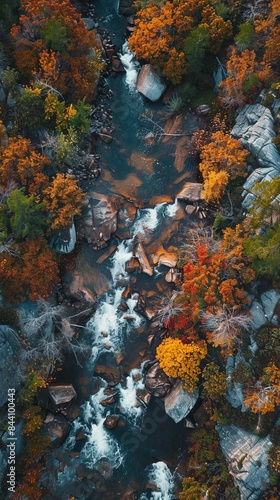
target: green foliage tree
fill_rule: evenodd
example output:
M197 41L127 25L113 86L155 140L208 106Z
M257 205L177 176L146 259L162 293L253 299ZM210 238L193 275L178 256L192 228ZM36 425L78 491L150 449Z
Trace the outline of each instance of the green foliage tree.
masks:
M14 189L11 193L7 201L7 216L12 234L16 240L20 240L28 236L30 239L35 239L39 236L44 234L44 229L46 226L46 213L44 213L44 205L41 203L37 203L34 197L29 197L24 194L24 189Z
M17 123L17 126L20 131L25 130L25 132L30 132L39 128L43 126L44 120L44 102L42 98L40 89L38 88L25 87L24 91L17 91L15 97L16 104L15 111Z
M205 53L210 44L210 37L208 32L205 26L200 26L193 30L192 30L189 36L187 36L184 46L184 52L187 60L189 73L194 75L198 75L202 72L204 64Z
M65 53L67 46L69 42L69 38L67 34L67 28L62 24L61 20L54 18L50 18L46 23L42 30L41 30L40 34L47 48L52 50L57 51L63 54Z
M235 37L234 39L237 46L240 50L250 49L253 40L254 34L254 28L252 24L250 23L243 23L245 24L240 24L239 28L239 32Z

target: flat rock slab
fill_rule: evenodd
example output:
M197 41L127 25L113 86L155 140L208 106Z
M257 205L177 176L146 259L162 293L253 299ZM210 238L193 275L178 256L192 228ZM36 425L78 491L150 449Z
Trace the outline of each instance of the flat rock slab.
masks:
M177 194L177 199L181 199L189 202L193 202L200 201L204 199L203 189L203 185L204 184L200 183L186 182L181 191Z
M270 481L270 477L268 467L268 454L272 444L269 437L263 438L251 433L245 431L237 426L231 425L227 425L217 424L216 429L220 437L220 444L223 452L229 464L230 472L240 492L241 500L256 500L262 498L262 493L267 487Z

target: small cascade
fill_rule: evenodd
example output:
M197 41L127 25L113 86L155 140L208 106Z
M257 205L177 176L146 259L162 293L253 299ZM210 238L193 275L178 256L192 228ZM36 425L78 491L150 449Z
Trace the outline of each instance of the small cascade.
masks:
M151 500L172 500L173 496L174 486L174 480L172 474L167 466L164 462L160 461L153 464L147 468L148 478L148 483L156 486L156 490L152 491L149 497L144 493L140 495L140 500L148 500L148 498Z
M163 210L167 203L160 203L162 204L157 204L154 208L140 209L137 214L133 229L133 236L135 237L139 235L144 235L148 233L154 232L158 227L160 223L161 218L163 214Z
M128 45L128 41L127 41L123 44L122 48L122 52L119 56L122 63L126 71L126 83L130 90L134 90L136 87L136 83L140 64L137 62L133 53L129 51Z
M179 203L177 198L176 198L173 204L168 204L166 208L166 216L170 218L174 217L176 214L179 208Z
M102 385L98 392L94 395L81 407L84 424L82 429L88 439L81 453L84 462L88 463L92 466L97 463L102 459L107 459L110 464L110 467L114 469L119 467L124 459L117 441L104 425L104 423L108 410L100 404L100 401L105 398L104 391L108 385L102 380Z
M120 410L132 424L137 425L139 418L143 412L143 406L137 398L137 390L144 389L144 383L142 379L142 369L132 369L128 377L126 378L125 387L120 388ZM141 376L141 378L138 377Z

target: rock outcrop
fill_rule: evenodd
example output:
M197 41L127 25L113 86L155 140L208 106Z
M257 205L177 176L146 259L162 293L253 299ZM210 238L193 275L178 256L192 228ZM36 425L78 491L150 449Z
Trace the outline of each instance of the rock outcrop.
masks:
M217 424L216 429L219 434L221 448L227 460L230 472L240 492L241 500L256 500L262 498L262 492L268 487L270 480L268 466L268 454L272 443L269 437L261 438L243 430L234 425L227 425Z
M260 104L256 104L254 105L246 105L241 111L236 119L236 123L232 130L231 135L236 138L240 139L245 148L251 152L262 167L273 167L280 172L280 156L277 151L275 144L273 144L272 139L275 135L274 128L274 120L270 110L266 107Z
M251 322L253 329L256 330L263 326L265 323L270 322L278 325L277 317L274 312L276 306L280 299L280 294L274 290L270 290L263 293L259 300L253 300L250 311L252 319Z
M137 80L136 86L138 91L150 100L155 101L159 100L166 88L166 84L162 82L161 78L157 75L150 64L146 64L142 66L142 67L138 75Z
M177 423L184 419L188 415L195 405L198 399L199 393L198 389L195 389L193 393L191 393L185 389L184 389L182 381L178 379L168 395L164 398L165 412Z

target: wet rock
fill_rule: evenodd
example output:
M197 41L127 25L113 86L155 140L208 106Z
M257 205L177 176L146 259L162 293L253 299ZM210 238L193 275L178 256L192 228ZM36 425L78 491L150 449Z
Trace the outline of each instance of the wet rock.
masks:
M179 422L188 415L197 402L199 395L198 388L192 393L184 389L184 385L181 380L177 380L174 386L169 393L164 399L165 411L176 423Z
M80 431L77 435L76 437L76 441L81 441L86 440L86 436Z
M137 495L136 491L130 488L122 495L121 500L135 500L137 499Z
M121 377L120 373L117 367L107 365L97 364L94 371L94 374L99 376L105 380L111 388L112 387L113 387L120 383Z
M88 18L82 18L82 19L86 26L86 29L89 31L95 28L96 26L94 21L92 20L94 19Z
M121 72L125 72L125 69L121 61L117 56L113 56L112 59L112 71L117 73Z
M108 429L111 430L117 427L119 420L119 416L115 415L108 415L105 420L104 422L104 426Z
M148 334L147 341L148 345L151 346L152 346L153 342L154 342L155 336L154 334L150 334L149 336Z
M107 406L111 404L113 404L117 401L116 400L114 396L111 396L105 399L100 401L100 404L103 406Z
M149 260L142 243L138 242L134 247L133 249L133 253L134 257L136 257L140 263L142 270L142 272L150 276L154 275L153 274L153 270L149 262Z
M59 447L63 444L67 437L71 429L71 425L63 415L59 414L54 415L49 412L46 416L42 430L43 435L50 438L50 443L47 448L47 449L51 450L55 449Z
M138 75L136 84L137 90L150 100L155 101L159 100L166 88L166 84L162 82L161 78L157 75L150 64L146 64L142 66L142 67Z
M104 142L108 144L110 144L112 142L113 138L111 135L105 133L99 132L98 131L97 135L99 138L100 139Z
M139 400L141 404L142 404L146 407L147 407L149 403L151 398L151 394L149 393L147 389L137 389L136 392L137 399Z
M263 438L245 431L234 425L227 425L217 424L216 429L219 434L221 447L229 465L229 470L234 479L235 484L238 486L241 498L243 500L250 498L250 500L255 500L262 498L263 492L268 486L270 482L270 477L268 467L268 456L271 445L270 437Z
M183 188L176 197L180 200L184 200L188 202L195 202L200 201L204 199L203 188L203 184L200 183L186 182Z
M186 205L185 210L188 215L189 215L193 214L196 210L196 206L194 205Z
M72 384L64 384L62 385L49 385L48 389L51 400L57 405L68 403L76 396L76 392Z
M156 359L155 363L150 366L147 370L145 376L145 386L148 392L156 397L164 397L170 392L172 388L172 384L170 380L159 366L159 363Z
M171 268L176 266L178 258L176 254L173 252L166 252L162 246L156 253L155 256L155 261L153 261L159 265L164 265Z
M138 272L141 271L141 266L139 260L135 257L131 257L126 263L125 265L126 271L130 273L134 272Z

